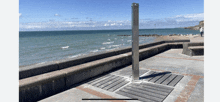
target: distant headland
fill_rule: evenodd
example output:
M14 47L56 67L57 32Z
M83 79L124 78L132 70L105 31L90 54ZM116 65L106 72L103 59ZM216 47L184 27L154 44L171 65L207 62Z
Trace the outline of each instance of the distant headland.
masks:
M205 20L201 21L200 20L199 25L187 27L184 27L184 29L197 30L199 30L199 27L204 27L204 21Z

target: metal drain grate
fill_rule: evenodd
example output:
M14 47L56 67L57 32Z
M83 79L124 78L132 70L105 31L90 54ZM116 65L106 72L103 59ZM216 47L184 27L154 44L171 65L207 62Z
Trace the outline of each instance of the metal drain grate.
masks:
M153 82L151 83L161 84L171 86L175 87L174 86L185 76L181 75L171 74L171 72L157 72L151 71L146 75L141 77L140 79L143 79L144 81Z
M104 76L96 79L89 82L87 83L89 84L96 87L106 90L113 92L114 91L126 84L130 82L127 80L126 79L126 78L119 76L109 74L109 75Z
M115 93L132 98L138 98L139 101L148 102L161 102L171 93L174 88L170 87L165 87L167 86L160 85L149 83L144 83L136 84L138 83L134 83L130 84L124 87Z

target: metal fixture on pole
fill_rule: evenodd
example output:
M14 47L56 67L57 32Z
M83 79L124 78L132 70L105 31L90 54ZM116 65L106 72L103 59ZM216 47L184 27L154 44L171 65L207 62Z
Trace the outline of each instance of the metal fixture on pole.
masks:
M139 4L137 3L132 3L132 22L131 20L132 26L132 80L135 81L139 80Z

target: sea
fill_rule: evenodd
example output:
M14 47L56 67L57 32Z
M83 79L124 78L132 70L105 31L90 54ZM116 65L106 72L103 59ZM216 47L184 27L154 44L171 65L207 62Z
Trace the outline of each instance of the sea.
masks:
M132 35L132 33L131 29L129 30L81 30L75 31L77 30L71 31L19 31L19 65L20 67L27 66L35 64L40 64L49 62L54 61L58 61L64 59L76 58L76 57L99 52L112 50L132 46L132 37L130 36L117 36L120 35ZM139 35L152 34L164 35L173 34L181 34L185 35L188 34L199 34L199 31L195 30L191 30L182 28L170 28L168 29L140 29L139 31ZM150 43L155 41L155 37L139 37L139 44L141 44Z

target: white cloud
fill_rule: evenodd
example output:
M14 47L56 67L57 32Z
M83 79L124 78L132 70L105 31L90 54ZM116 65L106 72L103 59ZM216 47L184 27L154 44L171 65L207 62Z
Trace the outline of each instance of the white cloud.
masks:
M23 16L22 15L22 13L19 13L19 17Z
M191 14L183 15L178 15L172 18L176 19L177 22L192 21L199 21L204 20L204 13L199 13L195 14Z
M192 18L204 18L204 13L199 13L197 14L192 14L182 15L178 15L175 17L179 17Z
M116 23L112 23L111 26L117 25L116 24Z
M61 16L58 14L54 14L54 16Z
M177 15L173 17L169 17L160 19L154 19L156 20L150 19L140 19L139 24L140 22L140 28L168 28L183 27L198 25L200 20L201 21L204 20L204 13L196 13L198 14L193 14L181 15Z
M124 21L65 21L61 22L57 21L39 22L31 23L21 23L20 25L20 29L37 29L41 27L42 29L53 28L64 28L79 27L102 27L113 26L111 27L126 25L130 25L130 21L126 21L128 20Z
M104 26L109 26L109 24L104 24Z
M58 21L39 22L31 23L20 23L20 27L19 25L20 30L36 30L36 29L41 30L45 30L52 29L50 30L57 29L64 30L68 29L72 30L77 29L83 29L81 30L88 29L127 29L131 29L131 21L127 20L121 20L115 21L110 20L106 21L62 21L64 22ZM140 19L139 22L139 27L140 29L153 28L167 28L182 27L191 26L199 24L199 21L204 20L204 14L202 13L198 14L195 14L179 15L172 17L171 17L160 19L152 20L154 19ZM54 14L58 16L60 14Z

